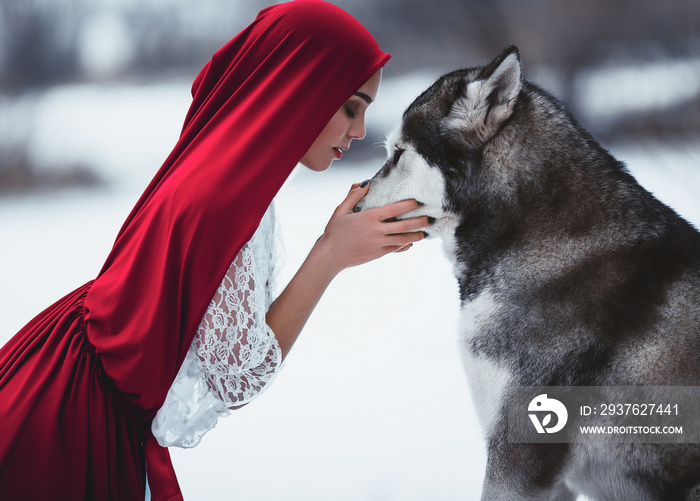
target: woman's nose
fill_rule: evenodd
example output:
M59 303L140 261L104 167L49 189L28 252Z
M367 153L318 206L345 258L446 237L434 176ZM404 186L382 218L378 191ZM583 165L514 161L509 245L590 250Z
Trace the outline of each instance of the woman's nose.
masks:
M366 131L364 121L364 119L361 119L352 123L348 131L349 136L354 139L363 139L366 135Z

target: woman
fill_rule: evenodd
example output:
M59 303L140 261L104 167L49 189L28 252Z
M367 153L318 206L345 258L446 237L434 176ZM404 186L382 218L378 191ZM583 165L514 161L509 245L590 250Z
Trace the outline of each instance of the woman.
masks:
M261 268L245 274L257 227L265 239L268 209L281 185L299 160L313 170L324 170L351 142L364 136L364 112L377 93L382 67L390 56L381 51L369 33L347 13L319 0L298 0L263 10L254 22L216 53L193 82L193 101L177 144L128 217L98 277L63 298L36 317L0 350L0 491L4 499L144 499L147 476L153 499L182 499L165 444L193 445L219 415L250 400L270 379L282 357L286 355L325 288L339 271L394 251L404 250L423 235L416 230L427 225L425 216L397 222L383 222L418 207L413 200L354 215L352 208L370 187L355 186L333 216L297 274L261 320L258 296ZM229 368L243 375L227 381Z

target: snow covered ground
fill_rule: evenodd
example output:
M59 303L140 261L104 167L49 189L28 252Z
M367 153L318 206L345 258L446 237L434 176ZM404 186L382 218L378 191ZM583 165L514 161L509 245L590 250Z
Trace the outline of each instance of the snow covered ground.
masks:
M343 272L328 290L273 386L256 401L226 418L195 449L171 451L186 500L236 499L250 501L336 500L361 501L478 500L485 463L485 450L461 366L456 342L457 288L438 242L427 240L404 253ZM40 127L32 133L32 142L36 158L80 160L97 167L108 182L103 188L0 199L0 344L44 307L96 275L124 218L177 137L189 100L185 82L173 81L149 87L110 86L60 89L46 97L36 109ZM296 172L281 191L277 201L287 253L284 280L294 272L353 182L371 177L379 165L336 165L327 173ZM644 185L696 224L700 224L700 145L665 145L616 148L613 153L625 160ZM383 91L392 101L392 109L376 106L382 126L398 117L402 108L388 80ZM404 90L407 100L431 81L414 75L415 83L395 86Z

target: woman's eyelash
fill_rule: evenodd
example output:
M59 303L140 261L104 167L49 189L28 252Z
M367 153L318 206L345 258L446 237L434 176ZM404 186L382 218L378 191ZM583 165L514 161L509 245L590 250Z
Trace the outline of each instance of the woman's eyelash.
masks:
M352 119L354 119L356 116L356 111L355 111L350 107L346 105L344 108L345 108L345 112L348 117Z

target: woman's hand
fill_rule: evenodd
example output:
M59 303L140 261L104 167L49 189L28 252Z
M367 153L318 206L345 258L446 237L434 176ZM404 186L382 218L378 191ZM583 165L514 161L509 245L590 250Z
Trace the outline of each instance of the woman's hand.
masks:
M271 306L266 317L267 323L278 339L282 352L282 356L286 357L293 344L328 285L341 270L370 261L392 252L406 250L415 242L424 238L424 234L419 229L429 225L427 215L399 221L387 221L420 207L415 200L406 200L382 207L354 213L353 208L368 191L369 186L354 185L347 197L334 212L325 230L298 271L284 290Z
M405 200L382 207L353 212L353 208L369 191L369 183L364 186L357 184L352 187L345 200L337 207L327 225L323 234L316 244L326 257L328 266L336 273L346 268L362 264L378 258L392 252L406 251L413 243L424 238L423 232L416 231L429 225L427 216L414 217L398 221L392 219L416 209L420 206L416 200Z

